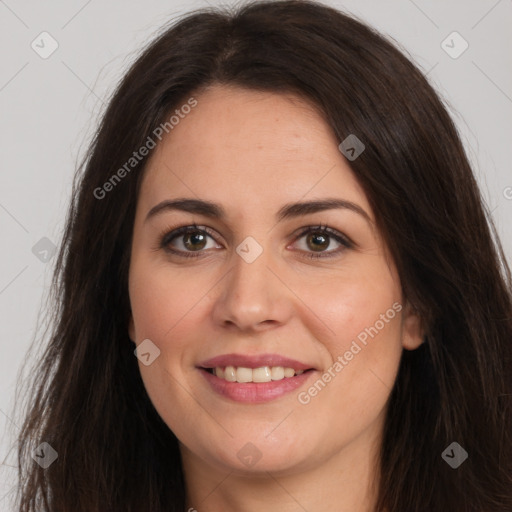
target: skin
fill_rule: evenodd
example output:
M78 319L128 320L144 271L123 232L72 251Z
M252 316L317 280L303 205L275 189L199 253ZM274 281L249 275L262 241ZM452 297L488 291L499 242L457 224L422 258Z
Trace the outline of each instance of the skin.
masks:
M129 289L132 312L129 328L130 337L137 345L149 337L161 353L148 367L138 362L147 393L159 414L179 439L187 488L188 505L200 511L260 511L264 500L265 510L290 511L299 509L344 512L370 511L375 500L377 458L387 401L396 376L402 349L414 350L423 342L419 319L403 298L398 274L377 228L367 197L338 147L340 142L314 107L298 97L216 85L195 96L199 104L168 134L151 154L138 198L131 254ZM275 353L302 361L318 369L300 389L264 404L239 404L213 392L196 366L208 358L227 353L253 354ZM298 402L298 393L307 389L347 351L359 334L379 320L397 302L402 308L307 405ZM371 222L350 209L331 209L277 222L274 215L284 204L330 197L351 201L367 212ZM145 220L149 210L162 201L183 197L208 200L222 205L228 214L224 221L182 211L166 211ZM210 227L215 236L186 246L187 235L180 235L170 243L176 251L203 252L197 259L172 255L159 246L162 233L193 224ZM347 249L330 236L325 243L300 234L306 226L324 224L348 237L354 245ZM238 255L235 249L250 235L264 250L251 264ZM262 458L250 468L237 457L237 452L249 442L256 446ZM309 259L309 254L332 253L332 257Z

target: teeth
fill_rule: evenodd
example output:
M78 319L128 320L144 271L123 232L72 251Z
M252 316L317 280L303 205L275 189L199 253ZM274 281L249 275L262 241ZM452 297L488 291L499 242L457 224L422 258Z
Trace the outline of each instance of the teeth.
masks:
M236 370L236 378L237 382L242 383L252 382L253 374L252 369L242 367L238 367Z
M211 370L213 374L220 378L230 382L247 383L254 382L258 383L276 381L302 374L305 370L295 370L292 368L279 366L273 367L266 366L253 369L244 367L226 366L228 367L217 367Z
M272 367L271 372L271 379L274 380L282 380L284 377L285 376L284 369L283 367Z
M285 378L289 378L294 376L295 372L292 368L284 368L284 376Z
M233 366L229 366L225 368L224 373L224 379L230 382L235 382L236 380L236 371L234 367ZM216 370L217 372L217 367Z
M267 382L271 381L271 371L270 367L267 366L265 367L253 369L250 373L252 374L252 381L255 382Z

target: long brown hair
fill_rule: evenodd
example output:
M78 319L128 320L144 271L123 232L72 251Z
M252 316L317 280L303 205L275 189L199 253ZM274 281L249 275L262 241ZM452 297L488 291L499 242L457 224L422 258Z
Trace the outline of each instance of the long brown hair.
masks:
M217 83L276 93L296 93L313 102L341 141L353 133L365 144L365 152L349 164L366 193L399 272L404 296L420 314L426 331L425 342L416 351L405 351L389 401L380 461L378 511L401 512L436 511L512 511L512 311L510 270L451 117L422 73L390 42L356 19L317 2L288 0L252 2L232 9L205 9L188 14L166 28L138 57L113 94L90 148L76 176L65 232L56 264L50 334L43 360L34 368L18 451L20 478L18 511L23 512L184 511L184 484L177 439L155 411L144 388L127 330L130 310L127 282L133 224L139 185L148 158L143 159L111 186L102 198L98 192L177 108L210 84ZM58 460L44 470L30 456L41 442L47 442L58 452ZM470 455L457 469L451 468L441 454L455 441Z

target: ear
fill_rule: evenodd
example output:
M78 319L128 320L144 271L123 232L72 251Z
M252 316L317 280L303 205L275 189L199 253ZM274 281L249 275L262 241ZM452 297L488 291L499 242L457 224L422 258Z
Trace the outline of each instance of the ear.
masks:
M402 316L402 344L405 350L415 350L423 343L425 335L421 319L419 315L407 300Z
M134 324L133 315L134 314L130 313L130 317L129 321L128 330L129 337L134 344L135 342L135 328Z

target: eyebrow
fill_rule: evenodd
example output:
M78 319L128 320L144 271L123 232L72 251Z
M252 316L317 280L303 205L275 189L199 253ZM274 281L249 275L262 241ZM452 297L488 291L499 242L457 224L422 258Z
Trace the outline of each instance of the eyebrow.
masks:
M373 221L365 210L355 203L345 200L337 198L327 198L319 200L315 200L304 202L285 204L276 214L276 220L279 222L285 220L299 217L314 213L332 209L348 209L360 215L371 225L373 225ZM165 200L152 207L146 217L144 222L157 215L169 211L182 211L200 215L221 220L225 220L227 216L226 212L221 205L208 201L189 198L180 198L172 200Z

